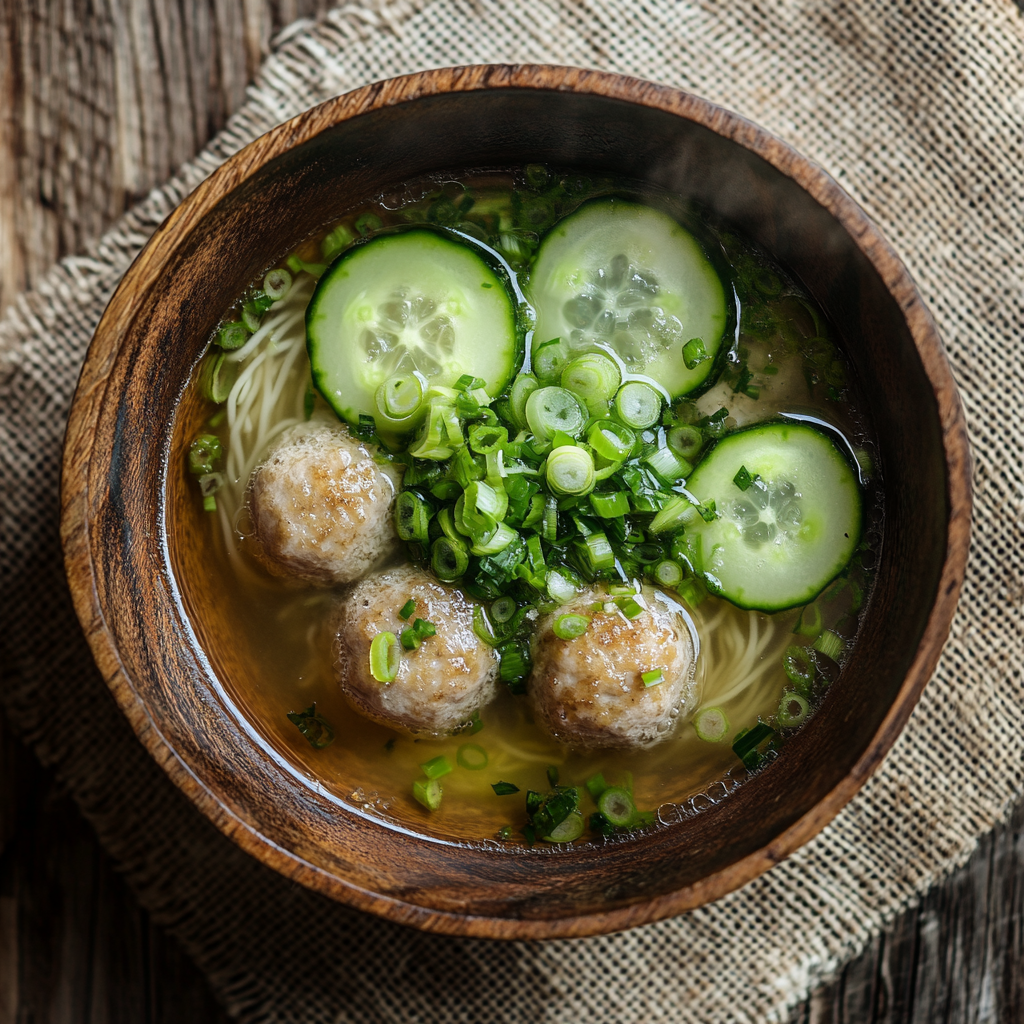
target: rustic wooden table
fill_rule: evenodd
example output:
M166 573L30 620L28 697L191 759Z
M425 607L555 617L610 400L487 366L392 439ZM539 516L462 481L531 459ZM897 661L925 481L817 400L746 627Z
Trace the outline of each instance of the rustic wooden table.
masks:
M315 17L329 6L324 0L7 0L0 5L0 310L62 255L76 251L198 150L236 107L273 34L298 17ZM0 1024L92 1024L227 1021L203 978L174 941L154 926L117 874L73 804L0 720ZM971 861L900 918L833 982L810 996L793 1021L853 1024L1014 1024L1024 1018L1024 803L1008 823L983 840Z

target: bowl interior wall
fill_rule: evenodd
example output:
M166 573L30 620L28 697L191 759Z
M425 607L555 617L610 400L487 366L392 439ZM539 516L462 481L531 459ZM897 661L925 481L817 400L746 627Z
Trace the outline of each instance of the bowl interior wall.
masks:
M101 564L106 543L154 580L150 597L103 592L107 580L100 571L100 601L120 601L124 612L110 622L131 679L144 681L144 699L156 726L203 784L218 794L238 820L322 870L384 895L449 910L550 919L638 902L690 885L765 845L814 806L850 772L897 696L928 618L946 551L946 481L936 401L900 311L880 277L842 227L795 182L749 151L690 121L604 97L565 92L493 91L442 95L380 110L341 123L253 173L198 223L165 272L141 298L117 361L121 397L101 416L102 441L125 453L108 479L109 500L98 504L93 557ZM253 678L259 667L231 643L232 629L215 600L211 570L195 540L203 532L184 466L184 442L198 428L203 409L184 386L222 313L258 273L353 203L426 172L530 162L606 170L656 183L695 200L739 225L799 277L837 325L856 371L881 452L885 508L877 587L864 617L860 643L820 712L789 746L784 757L721 804L634 844L519 856L445 846L393 832L317 795L298 767L283 762L252 731L241 728L232 701L217 680ZM163 635L168 643L139 643L139 638Z

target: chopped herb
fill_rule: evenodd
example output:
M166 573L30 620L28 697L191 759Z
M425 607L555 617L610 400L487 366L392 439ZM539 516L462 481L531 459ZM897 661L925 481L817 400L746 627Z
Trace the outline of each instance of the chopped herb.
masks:
M641 674L641 679L646 687L657 685L664 681L664 674L662 669L658 668Z
M514 835L514 831L513 826L507 825L498 830L497 837L502 840L510 840Z
M705 344L701 338L693 338L684 345L682 349L682 356L687 369L694 369L701 363L708 360L710 357L706 350Z
M421 768L428 779L435 779L440 778L452 772L454 767L446 756L442 754L435 757L421 764Z
M414 797L422 806L431 811L437 810L441 803L443 792L441 785L434 777L415 781L412 787Z
M733 751L748 770L753 770L760 767L764 760L764 747L775 735L775 731L765 723L761 722L749 730L743 730L737 734L732 746Z
M335 737L334 730L324 717L316 711L316 706L315 702L303 712L295 713L287 713L288 720L294 724L314 749L323 749L332 743Z
M416 634L421 640L436 636L436 628L431 622L418 618L414 622L412 627Z
M416 608L416 600L411 599L406 602L398 613L400 618L407 621L414 612Z
M500 781L490 785L496 795L501 796L512 795L521 791L519 787L509 782Z
M745 466L741 466L733 479L735 486L742 491L746 491L752 483L753 478Z

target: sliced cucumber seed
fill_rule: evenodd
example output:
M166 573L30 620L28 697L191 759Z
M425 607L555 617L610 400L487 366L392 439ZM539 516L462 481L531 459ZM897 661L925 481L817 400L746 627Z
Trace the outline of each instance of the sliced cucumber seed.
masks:
M612 258L608 267L600 267L590 275L579 294L564 303L562 311L566 321L572 328L569 338L572 347L582 349L594 344L612 340L617 351L628 365L641 368L673 347L681 339L682 327L680 321L652 301L658 295L659 286L654 272L632 265L624 254L619 253Z
M727 508L727 514L738 526L746 544L754 548L775 540L780 533L789 536L799 531L804 519L799 493L791 482L785 480L766 483L759 478L754 478L742 498L733 500Z

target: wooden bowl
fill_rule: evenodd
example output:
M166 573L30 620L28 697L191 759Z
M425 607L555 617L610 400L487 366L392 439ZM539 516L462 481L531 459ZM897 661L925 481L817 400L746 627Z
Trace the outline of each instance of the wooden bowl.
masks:
M858 790L894 742L933 670L953 615L967 557L970 513L969 453L959 399L934 326L909 275L867 216L827 174L761 128L694 95L616 75L556 67L482 66L426 72L376 84L326 102L266 134L232 158L168 217L127 273L96 331L73 405L64 454L62 534L77 611L105 678L143 743L198 808L239 845L288 877L359 908L431 931L503 938L543 938L608 932L667 917L713 900L766 870L816 834ZM203 574L196 509L184 471L184 440L198 423L198 402L183 390L221 313L263 268L327 222L348 198L368 196L427 171L535 162L608 171L656 183L692 197L740 226L791 270L837 324L861 382L880 447L885 506L877 585L865 613L859 642L821 710L773 764L715 807L632 842L526 853L448 844L404 833L327 797L248 725L222 682L246 671L246 655L230 647L231 629L197 581Z

